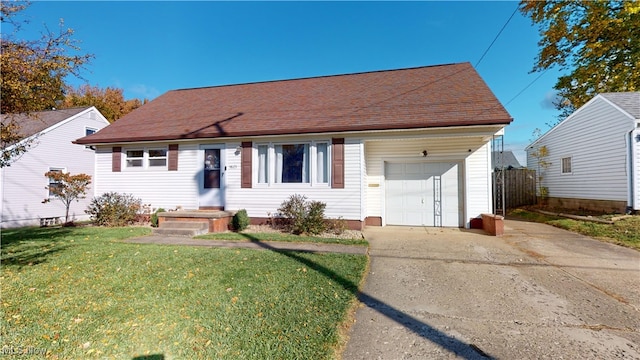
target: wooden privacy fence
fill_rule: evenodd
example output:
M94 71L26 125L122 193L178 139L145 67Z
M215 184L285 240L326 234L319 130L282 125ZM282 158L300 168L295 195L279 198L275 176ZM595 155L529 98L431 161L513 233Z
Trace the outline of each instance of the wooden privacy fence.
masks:
M506 209L512 209L520 206L536 204L536 171L524 168L520 169L514 169L496 170L495 178L499 178L502 176L501 172L504 173L504 200Z

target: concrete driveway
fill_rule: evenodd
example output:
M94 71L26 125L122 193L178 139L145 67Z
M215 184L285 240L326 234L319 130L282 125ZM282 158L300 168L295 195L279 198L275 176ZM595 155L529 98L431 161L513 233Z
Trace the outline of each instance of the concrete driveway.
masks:
M361 303L349 334L350 338L342 355L346 359L640 359L640 252L599 241L546 225L513 220L506 220L504 237L491 237L477 230L404 227L366 228L365 234L370 243L371 268L360 296Z

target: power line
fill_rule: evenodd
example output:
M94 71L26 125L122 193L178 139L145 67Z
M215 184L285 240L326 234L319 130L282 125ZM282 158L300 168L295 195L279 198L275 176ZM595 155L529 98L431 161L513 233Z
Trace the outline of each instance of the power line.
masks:
M517 12L519 8L519 4L518 4L511 15L503 26L489 46L482 55L478 61L475 65L476 69L480 63L491 48L493 45L497 40L503 31Z

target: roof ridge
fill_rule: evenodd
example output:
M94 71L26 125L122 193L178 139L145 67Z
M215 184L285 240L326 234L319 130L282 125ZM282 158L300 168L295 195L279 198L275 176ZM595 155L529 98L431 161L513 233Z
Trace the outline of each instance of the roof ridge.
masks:
M350 73L336 74L312 76L297 78L268 80L251 82L226 84L187 88L169 90L168 92L197 90L206 89L239 86L283 82L287 82L304 80L339 77L346 76L350 76L388 72L392 72L430 68L470 64L472 63L468 62L449 63L445 64L428 65L394 69L387 69L366 71Z

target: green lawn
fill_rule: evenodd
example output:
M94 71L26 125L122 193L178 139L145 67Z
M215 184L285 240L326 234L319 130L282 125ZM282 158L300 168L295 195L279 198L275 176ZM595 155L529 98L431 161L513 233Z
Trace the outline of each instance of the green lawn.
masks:
M320 254L176 246L161 246L123 243L117 240L149 233L148 228L29 228L2 230L1 309L1 338L4 346L46 348L48 358L106 358L129 359L137 357L176 359L330 359L342 343L340 332L346 322L367 264L367 258L360 255Z
M532 221L544 223L592 237L605 241L610 242L640 250L640 216L634 216L615 221L614 224L608 224L577 220L561 217L547 215L523 209L516 209L509 212L509 215ZM610 219L612 216L601 216L605 219Z

